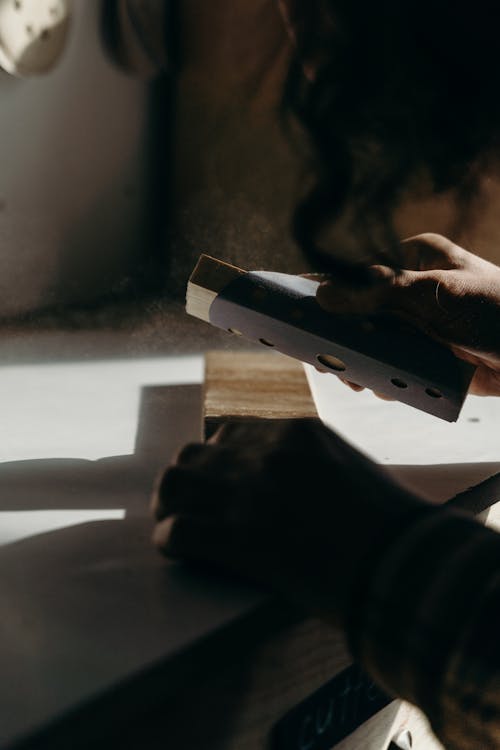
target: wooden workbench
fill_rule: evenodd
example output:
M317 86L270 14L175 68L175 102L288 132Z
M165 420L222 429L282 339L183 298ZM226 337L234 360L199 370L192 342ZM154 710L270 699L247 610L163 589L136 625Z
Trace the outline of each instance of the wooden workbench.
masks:
M55 750L71 747L195 750L322 750L327 737L350 733L334 745L339 750L385 750L393 736L403 729L411 730L415 750L433 750L437 747L421 716L412 707L384 696L353 666L340 635L321 622L304 615L267 592L224 577L164 560L151 545L150 489L159 470L185 442L201 438L203 382L179 383L179 373L193 363L158 361L107 363L108 370L78 367L74 382L68 368L59 384L53 369L44 391L42 372L37 371L39 409L45 409L48 401L53 420L64 422L63 395L80 389L104 396L94 414L95 433L87 443L98 442L112 414L119 427L118 411L108 411L125 379L135 377L140 389L140 408L133 452L93 461L61 457L6 462L0 465L0 508L3 514L49 512L123 510L123 515L18 537L0 547L0 583L3 596L0 623L0 749L5 750ZM292 382L302 387L301 410L311 407L298 375L301 365L276 358L281 386ZM83 429L84 403L72 416L74 429ZM20 371L16 376L26 399L29 389ZM332 695L339 713L330 711ZM186 380L197 381L197 368Z

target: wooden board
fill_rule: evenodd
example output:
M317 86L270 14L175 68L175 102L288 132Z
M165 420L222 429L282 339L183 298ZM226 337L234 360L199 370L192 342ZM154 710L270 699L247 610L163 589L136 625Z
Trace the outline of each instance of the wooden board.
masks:
M249 420L270 419L318 418L317 411L302 364L298 361L276 352L221 352L208 352L205 357L204 395L203 402L203 420L207 437L228 418Z

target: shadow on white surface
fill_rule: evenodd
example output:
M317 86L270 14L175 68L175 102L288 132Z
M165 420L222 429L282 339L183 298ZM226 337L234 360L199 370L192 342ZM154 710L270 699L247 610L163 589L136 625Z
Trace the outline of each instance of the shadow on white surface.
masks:
M2 430L0 444L0 546L39 534L89 522L123 519L134 503L144 509L148 502L147 494L151 480L152 462L167 460L176 431L164 413L171 407L169 387L176 383L188 384L177 388L175 397L192 418L188 406L190 387L202 381L202 361L200 357L171 357L133 360L113 360L4 366L0 370L0 410L2 414ZM177 409L176 420L181 419Z
M0 546L19 541L37 535L94 521L113 520L122 520L125 516L125 511L121 509L110 509L108 510L51 510L29 511L0 511Z
M7 519L0 548L0 661L2 665L0 743L3 748L42 729L110 689L114 690L156 666L166 664L175 655L262 604L267 599L262 591L227 578L166 561L151 544L153 521L150 511L151 489L157 474L186 442L201 439L201 385L190 385L149 385L142 388L136 435L132 453L93 461L75 458L24 460L0 464L0 521ZM137 711L143 710L139 693L135 701ZM171 690L172 686L162 682L157 690Z
M500 461L500 398L468 396L457 422L450 423L396 401L383 401L367 390L359 393L353 391L340 381L336 375L320 373L307 364L305 369L319 414L323 421L350 443L379 463L391 465L430 465L493 463Z

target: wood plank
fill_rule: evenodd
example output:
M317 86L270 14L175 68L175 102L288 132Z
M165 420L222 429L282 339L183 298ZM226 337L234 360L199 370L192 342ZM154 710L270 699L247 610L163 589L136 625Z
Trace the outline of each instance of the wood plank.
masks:
M217 427L228 419L258 420L269 419L319 418L302 363L277 352L242 352L212 351L205 354L205 370L203 404L203 417L206 437L210 436Z

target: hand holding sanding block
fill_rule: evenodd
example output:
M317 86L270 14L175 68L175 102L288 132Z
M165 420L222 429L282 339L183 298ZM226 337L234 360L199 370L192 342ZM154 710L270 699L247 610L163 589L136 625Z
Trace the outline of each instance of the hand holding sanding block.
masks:
M446 347L417 331L404 326L395 319L388 316L355 317L328 313L319 306L315 296L319 282L302 276L266 271L247 271L202 253L188 281L186 296L186 312L215 326L267 347L272 347L289 356L450 422L457 421L475 370L474 366L458 358Z

